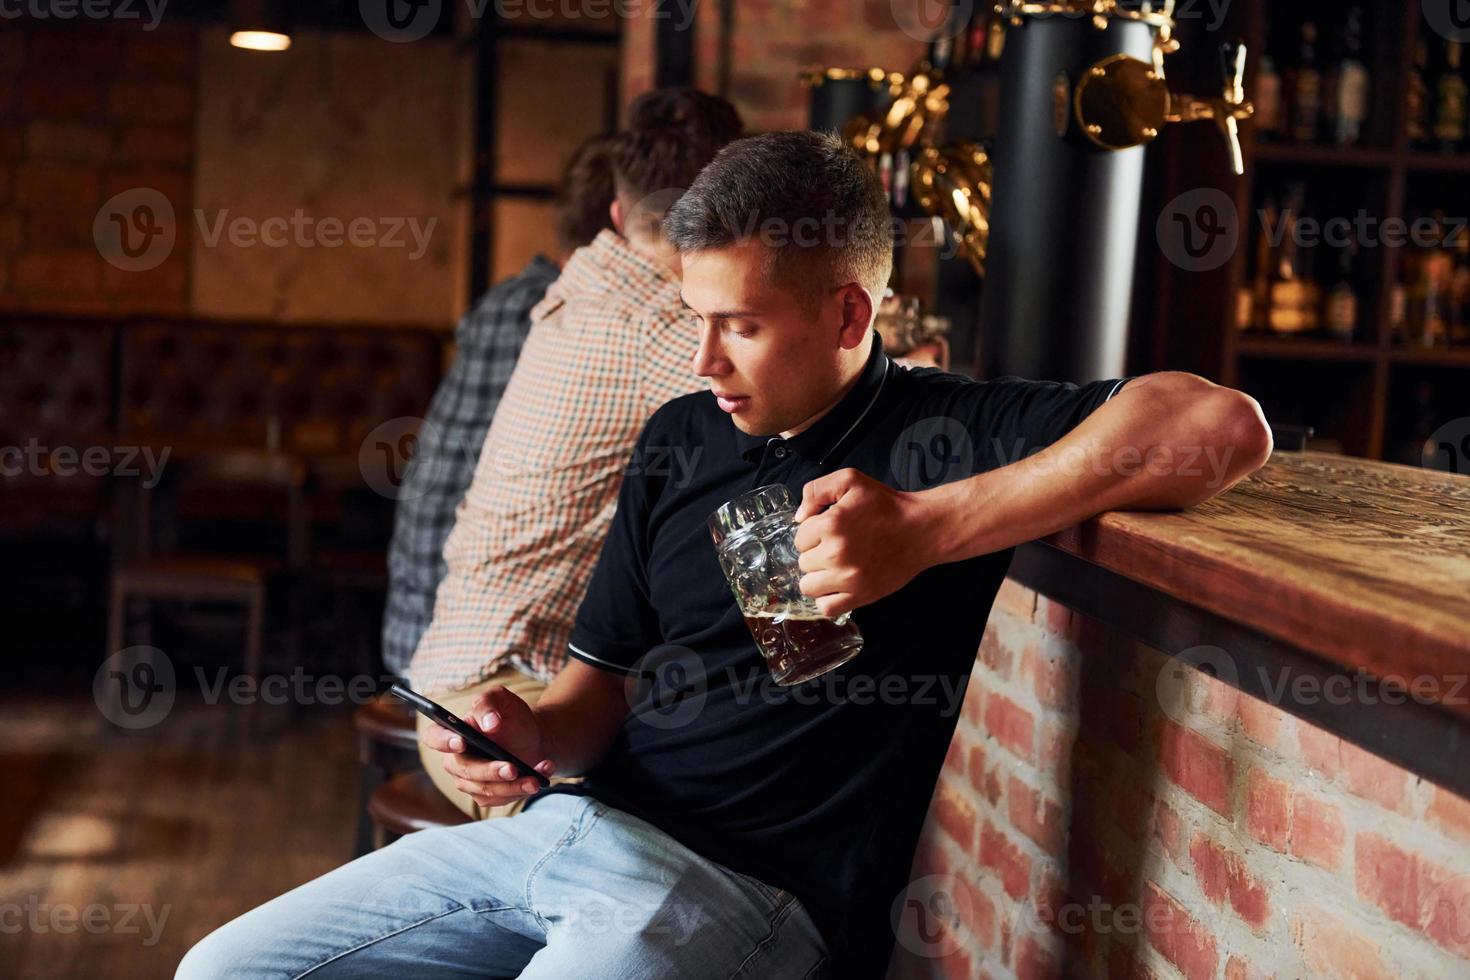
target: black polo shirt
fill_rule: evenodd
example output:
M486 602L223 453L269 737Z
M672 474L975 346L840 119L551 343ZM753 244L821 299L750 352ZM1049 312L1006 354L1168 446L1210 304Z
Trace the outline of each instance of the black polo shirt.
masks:
M859 655L827 674L791 688L774 685L721 570L705 521L719 504L766 483L785 483L798 503L805 482L849 466L898 489L919 490L1010 463L1057 440L1111 396L1122 380L1076 385L1006 378L982 383L934 369L902 369L885 356L875 333L872 354L856 386L818 423L791 439L742 434L707 391L681 397L661 407L643 430L621 487L614 522L577 617L569 653L595 667L639 678L630 715L609 750L581 784L564 784L546 792L584 792L647 820L708 859L794 894L809 911L830 948L835 976L883 976L895 938L890 911L905 889L915 847L950 742L989 610L1012 556L1010 550L928 569L900 591L853 613L865 642Z

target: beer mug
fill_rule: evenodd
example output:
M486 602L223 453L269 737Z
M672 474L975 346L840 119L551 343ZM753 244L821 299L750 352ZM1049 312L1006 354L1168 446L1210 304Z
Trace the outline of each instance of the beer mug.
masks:
M846 614L835 619L824 616L813 599L801 592L796 541L795 505L786 486L766 485L732 499L713 513L708 522L721 565L748 626L778 685L795 685L822 674L850 660L861 650L863 641L859 629Z

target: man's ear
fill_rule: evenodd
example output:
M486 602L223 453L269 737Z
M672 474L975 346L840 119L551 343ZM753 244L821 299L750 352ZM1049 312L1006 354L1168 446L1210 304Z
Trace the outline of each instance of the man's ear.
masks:
M615 197L609 205L609 216L612 224L616 232L620 235L626 237L624 229L624 217L622 207L618 200Z
M871 295L864 287L854 281L841 286L839 291L842 320L839 331L839 341L843 349L851 350L860 346L871 331L875 309Z

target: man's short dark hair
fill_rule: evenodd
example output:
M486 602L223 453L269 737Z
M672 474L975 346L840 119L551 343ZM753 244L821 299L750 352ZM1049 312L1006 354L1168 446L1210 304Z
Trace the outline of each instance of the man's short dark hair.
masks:
M555 230L559 247L566 253L588 244L603 230L613 228L609 210L614 194L614 181L610 156L613 134L603 133L589 138L575 150L565 169L556 202Z
M722 147L739 136L744 128L737 110L728 100L691 88L665 88L644 93L629 105L626 127L618 133L610 150L618 198L628 206L654 193L676 189L681 192Z
M892 271L893 232L887 199L877 178L860 157L832 134L808 132L775 132L735 141L720 152L671 209L663 222L666 236L680 254L723 248L749 238L767 245L772 251L772 279L813 304L828 289L854 280L880 297Z

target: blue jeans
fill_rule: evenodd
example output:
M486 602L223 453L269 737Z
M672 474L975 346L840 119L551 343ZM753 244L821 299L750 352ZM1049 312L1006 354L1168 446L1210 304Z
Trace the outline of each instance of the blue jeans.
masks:
M315 879L223 925L190 950L178 967L177 980L277 980L382 977L626 978L808 978L822 976L827 960L825 944L795 896L703 858L655 827L591 797L553 792L514 816L416 833ZM269 860L269 842L261 841L262 860Z

